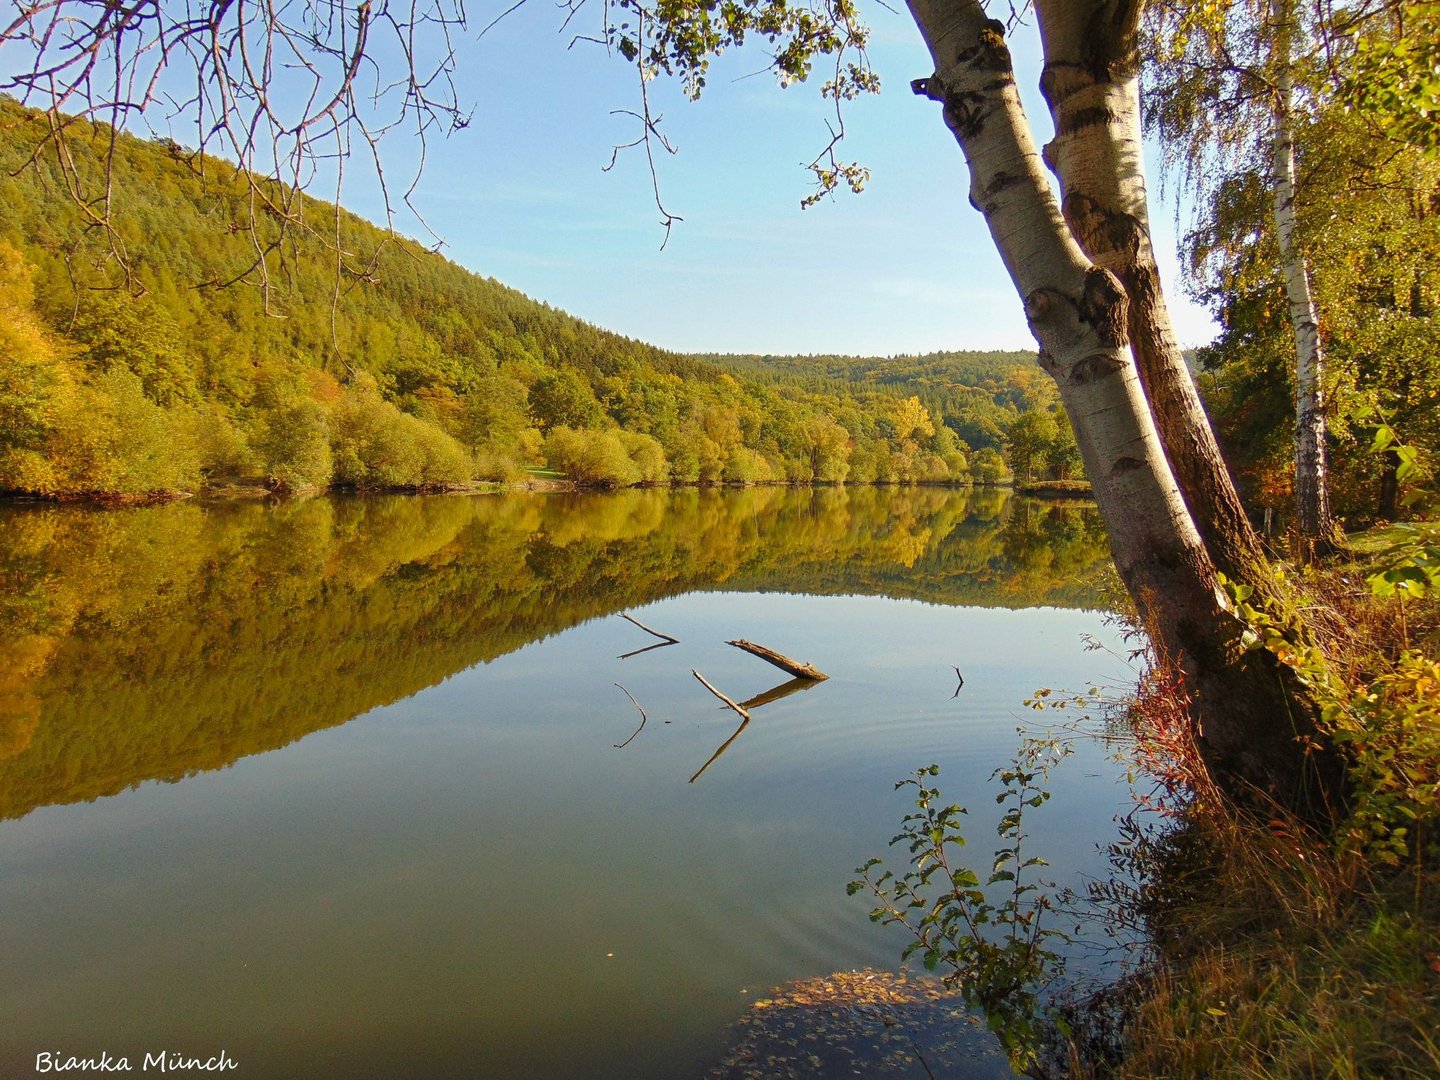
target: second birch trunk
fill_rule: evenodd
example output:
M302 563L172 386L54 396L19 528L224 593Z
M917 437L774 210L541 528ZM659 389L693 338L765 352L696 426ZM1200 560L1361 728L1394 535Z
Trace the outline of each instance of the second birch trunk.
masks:
M1333 541L1334 525L1329 508L1326 457L1326 426L1323 395L1324 356L1307 263L1297 239L1295 142L1293 124L1293 59L1294 13L1290 0L1276 0L1272 10L1275 23L1275 97L1271 167L1273 210L1296 353L1295 491L1297 528L1307 554L1317 547L1328 547Z

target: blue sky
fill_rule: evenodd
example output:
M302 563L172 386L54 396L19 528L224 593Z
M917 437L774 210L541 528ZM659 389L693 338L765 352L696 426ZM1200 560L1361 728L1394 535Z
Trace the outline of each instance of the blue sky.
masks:
M814 82L780 90L759 51L727 55L714 67L702 101L689 104L674 84L652 84L651 100L679 154L659 161L663 201L680 217L665 247L643 154L632 149L607 173L612 146L635 137L634 121L611 112L638 106L634 69L584 41L567 48L580 20L563 36L556 6L532 0L462 50L459 85L475 112L472 125L431 149L415 201L455 262L611 330L680 351L889 354L956 348L1033 348L1012 290L980 216L967 204L964 162L934 103L910 94L909 79L930 74L929 59L908 17L871 6L872 62L884 81L884 93L849 106L844 154L870 167L873 181L860 197L846 193L802 212L809 176L803 167L825 143L827 109ZM1019 78L1047 138L1049 123L1035 89L1039 67L1031 29L1021 28L1014 43ZM1215 331L1206 313L1187 303L1172 271L1167 280L1182 342L1203 344ZM1157 249L1173 266L1173 209L1154 196L1159 172L1151 175ZM352 172L344 203L374 219L382 215L374 186ZM413 147L398 135L385 144L391 178L405 177ZM396 227L418 235L419 224L401 214ZM494 13L472 10L477 26Z

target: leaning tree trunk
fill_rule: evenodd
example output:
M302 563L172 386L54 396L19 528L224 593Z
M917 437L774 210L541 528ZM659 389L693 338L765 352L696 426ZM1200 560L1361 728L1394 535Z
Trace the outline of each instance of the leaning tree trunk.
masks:
M1293 10L1289 0L1276 0L1272 8L1276 24L1274 50L1276 66L1271 169L1273 209L1296 352L1295 486L1297 526L1305 553L1330 547L1334 539L1334 525L1328 501L1323 390L1323 353L1307 264L1296 238L1296 169L1293 124Z
M1245 653L1241 626L1217 585L1216 573L1167 463L1130 350L1126 293L1112 274L1088 261L1067 226L1049 186L1016 90L1002 24L988 18L978 0L907 0L936 64L934 76L914 82L915 90L937 100L969 166L971 202L982 212L1040 347L1040 362L1057 382L1109 533L1115 563L1156 647L1184 673L1196 711L1198 743L1212 768L1230 780L1266 789L1292 805L1314 807L1334 794L1336 775L1330 755L1310 749L1317 734L1315 711L1266 651Z
M1138 32L1141 4L1134 0L1037 0L1036 7L1046 60L1041 85L1057 132L1043 154L1060 182L1064 218L1085 254L1097 265L1115 273L1125 287L1129 303L1128 325L1133 351L1161 441L1188 508L1216 566L1232 580L1250 584L1264 595L1274 591L1263 548L1238 496L1172 327L1151 242L1140 123Z

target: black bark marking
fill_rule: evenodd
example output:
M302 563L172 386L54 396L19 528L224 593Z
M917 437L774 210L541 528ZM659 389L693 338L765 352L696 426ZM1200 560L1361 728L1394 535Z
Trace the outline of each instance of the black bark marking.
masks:
M1123 369L1124 363L1116 355L1109 353L1097 353L1088 355L1075 363L1071 368L1067 378L1075 385L1084 385L1112 375Z
M986 198L990 198L1013 186L1023 183L1025 179L1023 176L1000 171L986 184L983 190L983 194Z
M1136 470L1145 468L1145 464L1143 460L1129 456L1123 456L1115 461L1111 469L1111 475L1117 475Z
M1112 2L1095 4L1093 17L1086 29L1082 49L1085 65L1098 81L1115 82L1132 75L1139 70L1138 31L1142 0L1112 0Z
M1046 323L1064 305L1070 305L1070 300L1058 291L1050 288L1040 288L1033 291L1025 298L1024 305L1027 321L1033 325Z
M1118 119L1113 111L1106 106L1092 106L1070 111L1062 111L1057 120L1057 135L1062 136L1069 135L1088 128L1107 125Z
M1072 191L1065 196L1062 205L1062 214L1084 249L1093 258L1112 253L1121 255L1127 268L1132 268L1151 261L1149 235L1143 223L1134 215L1107 207L1085 193Z
M979 135L984 125L984 96L976 92L947 92L945 97L944 116L947 126L961 139L971 139Z
M1102 344L1111 347L1121 347L1128 344L1128 328L1127 323L1128 303L1124 289L1113 274L1098 267L1093 267L1087 272L1078 308L1081 318L1095 329Z
M960 50L955 56L958 63L979 70L1012 74L1013 67L1009 50L1005 42L1005 26L1001 21L988 19L978 33L975 45Z

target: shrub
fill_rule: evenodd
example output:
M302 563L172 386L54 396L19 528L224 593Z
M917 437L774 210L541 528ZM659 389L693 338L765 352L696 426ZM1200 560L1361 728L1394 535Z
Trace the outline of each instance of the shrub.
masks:
M128 371L116 370L100 376L55 403L46 449L52 471L47 479L50 486L37 489L40 494L72 494L87 493L127 495L198 489L201 477L195 413L183 408L164 409L146 397L140 379Z
M323 408L317 402L301 400L280 405L262 415L252 441L267 479L277 488L289 490L328 485L331 481L333 466L328 418Z
M659 483L665 481L668 475L669 467L663 447L658 440L649 435L631 432L619 431L619 438L628 456L640 474L640 482L649 483Z
M546 436L543 448L545 462L551 468L564 474L578 484L614 487L631 485L642 481L642 471L630 458L618 432L613 430L601 432L557 426Z

